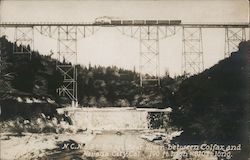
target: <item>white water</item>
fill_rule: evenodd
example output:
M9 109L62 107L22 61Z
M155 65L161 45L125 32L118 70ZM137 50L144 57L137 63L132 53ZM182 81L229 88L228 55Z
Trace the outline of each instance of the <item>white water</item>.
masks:
M102 109L96 108L68 108L63 111L67 111L69 115L73 122L73 125L78 128L87 128L93 130L141 130L148 129L149 127L148 112L152 112L152 110L144 109L122 108L100 108ZM168 112L168 110L156 110L159 111Z

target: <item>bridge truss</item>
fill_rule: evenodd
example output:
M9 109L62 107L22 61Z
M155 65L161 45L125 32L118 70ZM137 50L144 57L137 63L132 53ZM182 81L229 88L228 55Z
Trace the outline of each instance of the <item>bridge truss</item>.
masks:
M101 27L115 27L123 34L136 39L139 41L140 49L139 67L140 77L140 86L143 86L150 82L160 86L160 65L159 40L175 35L177 31L177 28L182 28L182 42L183 46L182 55L182 67L183 73L196 74L204 70L203 48L202 31L203 28L225 28L225 57L229 57L230 53L237 50L238 44L246 39L246 28L249 28L249 24L244 23L232 24L184 24L180 21L156 20L123 20L125 21L117 20L116 21L92 23L20 23L0 22L0 36L4 34L3 32L4 28L15 28L14 39L16 45L13 45L13 53L18 54L28 54L31 58L31 54L34 49L34 31L36 30L41 34L57 40L57 56L59 60L55 67L63 74L63 83L61 87L57 89L58 94L62 96L67 96L72 102L72 106L77 106L78 102L77 97L77 40L93 35Z

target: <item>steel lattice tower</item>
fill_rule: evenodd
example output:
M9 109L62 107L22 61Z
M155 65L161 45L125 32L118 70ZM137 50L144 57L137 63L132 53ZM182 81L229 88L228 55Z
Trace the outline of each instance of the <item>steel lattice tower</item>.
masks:
M140 85L141 87L146 84L150 82L154 82L149 84L156 84L160 87L160 63L159 44L159 40L168 37L172 36L176 34L176 30L175 26L152 26L146 25L148 26L129 26L123 27L118 29L121 33L128 36L139 40L139 50L140 48L139 55L140 53L139 60Z
M140 78L140 86L143 86L144 83L148 81L156 81L159 86L160 84L160 71L159 52L159 32L158 27L153 27L147 26L145 27L140 27L140 62L139 66Z
M72 106L76 106L78 105L77 94L77 70L76 66L77 62L77 27L75 26L62 26L58 27L58 55L59 61L56 66L58 70L62 73L63 77L63 84L58 90L59 95L63 96L67 95L70 99L72 102Z
M232 52L234 52L238 50L238 47L239 43L246 40L246 37L245 28L225 28L225 47L224 56L225 58L230 56Z
M57 89L57 91L60 96L64 96L68 97L71 101L72 102L72 106L78 106L77 89L77 53L78 55L77 48L77 43L79 38L85 38L92 35L99 29L98 27L90 26L82 26L62 25L64 26L58 25L54 25L52 26L43 26L35 27L37 31L41 34L57 40L57 45L58 61L56 65L57 71L58 69L61 73L63 77L63 83L61 87Z
M13 53L16 54L28 54L30 57L31 58L32 51L34 50L34 27L15 27L14 39L15 43L13 46Z
M203 50L202 35L202 29L200 28L195 28L183 27L183 45L182 64L182 69L183 73L188 74L196 74L202 72L204 69Z

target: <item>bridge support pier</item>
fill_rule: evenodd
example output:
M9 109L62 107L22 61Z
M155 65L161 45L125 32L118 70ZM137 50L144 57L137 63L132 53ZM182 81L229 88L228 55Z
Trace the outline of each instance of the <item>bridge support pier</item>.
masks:
M59 61L56 66L58 70L62 73L63 77L63 83L61 87L57 89L59 95L62 96L68 96L72 103L72 106L76 107L78 106L77 93L77 66L76 68L77 60L77 27L75 26L58 26L58 40L57 38L58 46L58 55Z
M183 43L182 66L182 70L184 74L197 74L203 71L204 69L203 50L202 34L202 30L200 27L198 28L183 27Z
M140 48L139 65L140 81L140 85L141 87L148 83L153 84L160 86L160 75L159 44L159 40L168 37L172 36L176 34L176 27L174 26L142 26L137 25L139 26L128 26L118 27L118 30L123 34L128 36L139 40Z
M156 82L157 85L160 86L160 71L159 52L159 32L158 27L144 26L146 27L142 26L138 29L140 29L140 61L139 65L140 79L140 86L142 86L150 81Z
M14 42L15 42L13 46L13 53L16 54L29 54L30 58L31 58L32 51L34 50L34 28L32 27L16 27L15 29L14 38Z
M0 37L4 36L5 34L5 28L4 27L0 27Z
M241 41L245 41L246 39L246 37L245 28L225 28L225 41L224 58L225 58L230 56L232 52L234 52L238 50L238 46Z

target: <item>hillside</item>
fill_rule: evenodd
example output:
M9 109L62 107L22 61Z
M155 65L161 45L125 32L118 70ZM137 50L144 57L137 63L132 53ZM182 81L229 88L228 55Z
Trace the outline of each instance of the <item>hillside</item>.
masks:
M109 107L128 107L132 106L141 107L149 107L164 108L169 107L169 103L172 91L173 91L177 88L179 83L185 78L183 76L172 78L167 75L161 78L161 86L153 85L146 85L142 87L139 86L139 73L132 71L126 70L113 66L109 67L93 66L89 65L88 67L79 67L78 72L78 98L79 102L82 106L86 106Z
M55 109L59 106L55 101L57 101L58 97L55 91L58 86L61 82L61 77L59 72L55 70L55 65L56 61L45 56L41 56L38 52L32 52L31 59L30 61L29 55L14 55L12 49L14 44L6 40L5 37L0 38L1 46L1 55L2 61L1 65L0 86L0 103L2 112L1 119L5 119L14 118L18 116L29 117L36 115L38 113L44 113L47 115L52 115L56 113Z
M191 77L183 81L179 89L175 94L171 103L173 108L173 112L171 115L172 124L180 128L184 131L177 141L181 143L200 143L204 142L209 143L220 143L224 144L243 143L247 143L247 117L248 115L247 110L249 106L248 93L248 84L247 75L248 71L247 58L250 46L250 41L246 42L242 42L239 47L239 51L231 54L231 56L219 62L219 63L199 74Z
M1 87L0 94L0 100L3 113L2 117L8 118L18 116L30 116L37 112L43 112L51 114L51 106L53 106L52 114L54 114L56 107L60 107L71 104L71 103L67 97L59 97L56 92L56 90L62 83L63 79L61 73L56 68L57 60L50 58L52 57L40 55L38 52L33 51L30 59L29 55L13 54L13 45L17 45L10 42L4 37L0 38L1 46L2 59L0 83ZM148 107L164 108L169 107L172 93L186 76L183 76L172 78L166 74L161 80L161 87L155 85L142 87L139 86L139 73L114 66L107 67L97 66L93 66L90 64L87 66L82 66L78 65L78 100L81 107L121 107L125 106Z

